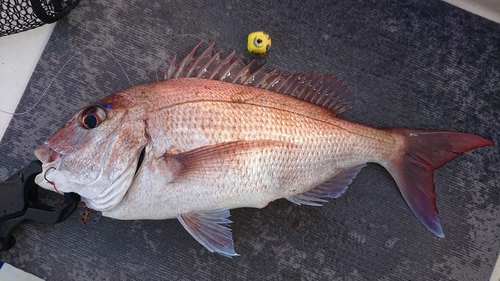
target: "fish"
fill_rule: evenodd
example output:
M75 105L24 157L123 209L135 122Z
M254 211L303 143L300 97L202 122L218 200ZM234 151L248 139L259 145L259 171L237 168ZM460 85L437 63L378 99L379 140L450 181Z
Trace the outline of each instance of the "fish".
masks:
M34 152L42 164L42 172L36 176L35 182L42 187L57 192L79 194L87 207L102 212L103 216L123 220L152 220L177 219L198 242L211 252L230 257L237 256L230 227L230 210L243 207L264 208L271 202L283 198L299 205L321 206L329 200L340 197L366 163L377 163L389 171L412 212L428 230L440 237L444 237L437 210L433 172L459 155L475 148L495 145L492 141L477 135L459 132L397 128L375 128L337 117L351 106L356 99L347 84L336 75L313 72L291 72L252 61L246 64L244 57L233 52L225 57L210 44L204 51L198 50L203 42L199 42L178 64L175 56L165 73L165 80L130 87L110 95L79 110Z

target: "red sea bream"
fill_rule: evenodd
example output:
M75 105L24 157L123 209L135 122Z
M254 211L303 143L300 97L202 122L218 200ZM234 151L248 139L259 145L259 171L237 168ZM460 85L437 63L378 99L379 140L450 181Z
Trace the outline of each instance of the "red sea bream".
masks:
M43 171L35 180L42 187L53 190L52 181L59 192L77 192L89 208L101 211L104 216L123 220L177 218L191 235L210 251L229 256L235 255L228 217L230 209L245 207L263 208L274 200L285 198L295 203L319 206L327 200L342 195L358 172L369 162L379 163L390 172L411 209L424 226L438 236L443 236L435 200L433 171L455 158L457 154L479 147L493 145L491 141L476 135L457 132L405 129L380 129L337 118L337 114L345 110L353 100L350 90L340 79L333 75L310 72L291 73L245 63L233 53L224 58L210 46L196 58L195 54L201 42L177 66L174 60L166 73L165 81L135 86L112 95L80 110L34 153L43 163Z

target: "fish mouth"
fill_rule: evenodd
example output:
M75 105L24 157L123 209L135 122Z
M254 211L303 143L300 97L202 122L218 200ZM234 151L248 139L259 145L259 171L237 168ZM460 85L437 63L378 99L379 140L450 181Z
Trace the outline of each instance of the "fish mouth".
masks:
M117 178L112 181L100 194L94 196L84 193L80 194L83 190L72 190L81 195L81 199L86 203L88 207L96 210L105 211L111 209L119 203L128 190L132 185L136 176L138 175L145 161L146 153L146 145L139 150L140 151L135 158L136 160L130 163L129 167ZM53 185L50 184L49 180L61 180L60 175L55 176L60 165L64 155L56 151L46 144L44 144L35 150L35 155L42 163L42 172L36 176L35 183L41 187L50 190L58 192ZM68 190L64 190L64 183L60 187L58 184L58 190L62 192L69 192ZM93 184L91 182L85 185L88 186ZM63 178L66 183L70 183L65 179ZM75 187L73 182L70 186Z
M60 161L62 155L51 148L46 144L44 144L35 150L34 155L45 165L53 164L50 166L52 167L58 165Z
M52 190L59 193L59 192L49 181L53 172L59 167L61 161L62 155L50 148L46 143L35 150L35 155L42 163L42 172L35 177L35 183L41 187L48 190Z

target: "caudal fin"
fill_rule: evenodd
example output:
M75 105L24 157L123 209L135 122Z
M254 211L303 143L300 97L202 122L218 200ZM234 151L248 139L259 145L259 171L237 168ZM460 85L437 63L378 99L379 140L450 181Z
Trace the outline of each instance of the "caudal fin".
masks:
M476 135L457 132L402 129L389 129L394 133L398 134L404 137L405 143L405 148L403 153L385 165L395 180L404 198L413 212L422 223L432 232L440 237L444 237L443 231L440 223L435 200L435 190L433 180L433 171L442 166L456 157L458 153L463 153L467 151L478 147L495 145L492 141Z

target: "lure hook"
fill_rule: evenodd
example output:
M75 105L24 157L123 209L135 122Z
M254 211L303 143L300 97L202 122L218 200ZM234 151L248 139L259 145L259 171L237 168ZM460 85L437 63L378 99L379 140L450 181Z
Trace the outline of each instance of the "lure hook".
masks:
M50 167L49 170L48 168L44 174L44 178L47 182L51 184L53 182L49 180L48 180L46 176L48 172L50 169L55 169L53 170L57 169L54 167Z
M56 170L56 168L54 167L50 167L50 168L46 170L44 174L44 178L47 182L47 183L51 184L54 188L56 192L56 193L61 194L56 187L55 183L52 181L48 180L46 176L49 170L53 169Z

